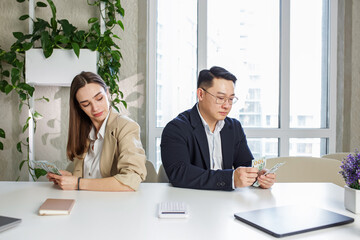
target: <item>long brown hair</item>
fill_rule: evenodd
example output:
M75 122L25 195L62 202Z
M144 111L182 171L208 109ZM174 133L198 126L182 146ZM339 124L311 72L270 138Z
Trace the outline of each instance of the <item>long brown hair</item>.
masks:
M82 72L75 76L71 84L70 91L70 99L69 126L67 148L67 156L69 160L73 161L74 158L81 158L82 154L86 151L87 145L87 141L92 125L91 119L87 115L81 108L76 98L77 91L81 88L90 83L94 83L98 84L103 87L106 92L107 90L107 86L103 80L100 76L94 73L90 72Z

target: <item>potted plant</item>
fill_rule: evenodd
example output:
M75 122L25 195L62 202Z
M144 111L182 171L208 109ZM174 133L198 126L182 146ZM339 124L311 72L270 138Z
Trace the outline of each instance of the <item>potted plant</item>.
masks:
M342 175L346 183L345 188L345 193L344 200L345 208L355 213L360 213L360 153L356 150L354 154L349 154L342 162L340 174Z
M57 19L57 10L52 0L46 0L47 4L41 1L36 1L36 8L44 8L50 6L51 12L51 19L47 21L41 18L31 19L29 15L24 15L19 18L22 21L28 20L33 21L34 28L31 34L16 32L12 33L16 40L8 52L0 48L0 91L6 94L14 91L18 94L20 102L19 107L20 112L24 105L28 107L30 111L30 115L26 120L22 128L23 134L31 125L36 131L36 122L42 115L32 109L30 101L36 88L26 82L26 72L24 68L26 60L25 54L31 49L39 46L42 50L45 58L51 57L55 49L69 49L74 52L77 57L82 53L80 49L85 48L98 52L99 56L97 63L98 73L104 80L110 88L109 90L112 98L112 104L115 109L119 110L116 104L122 104L127 107L126 103L123 99L123 95L118 86L121 54L119 46L115 43L115 39L121 39L112 32L117 27L124 29L123 22L118 18L124 17L124 9L121 7L120 0L100 0L88 1L88 4L98 8L99 10L99 18L93 17L88 20L89 30L85 31L79 30L66 19ZM47 173L38 169L32 169L29 163L29 136L15 144L17 149L21 154L23 145L27 150L26 159L19 163L20 170L26 162L30 174L34 180ZM5 131L0 128L0 138L5 138ZM101 31L101 26L100 19L103 21L105 28ZM36 100L44 100L49 101L45 96ZM2 142L0 142L0 151L4 147ZM25 2L25 0L16 0L20 3Z

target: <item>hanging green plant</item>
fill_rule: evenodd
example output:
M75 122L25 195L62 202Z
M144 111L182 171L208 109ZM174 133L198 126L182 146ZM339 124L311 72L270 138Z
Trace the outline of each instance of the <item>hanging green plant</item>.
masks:
M16 40L11 46L10 50L6 51L0 48L0 91L6 94L15 91L19 97L19 111L25 105L31 110L29 101L33 96L35 88L25 82L25 73L24 69L25 57L25 52L32 48L42 48L45 57L50 58L55 48L66 49L72 49L78 58L81 48L86 48L99 53L98 65L98 73L104 80L109 87L112 105L119 112L118 104L122 104L127 109L127 105L123 98L123 94L118 85L122 55L120 51L120 47L115 43L115 39L120 39L113 31L117 28L124 30L124 26L121 20L124 16L125 12L121 5L120 0L87 0L87 4L99 9L99 17L93 17L88 19L89 29L88 31L79 30L66 19L58 19L56 6L52 0L46 0L46 3L42 1L35 1L36 8L45 8L50 7L51 13L51 17L49 21L39 18L31 19L29 15L23 15L18 18L22 21L32 21L34 26L31 34L16 32L12 33ZM20 170L26 162L31 175L34 180L45 174L37 169L33 172L29 162L29 139L27 138L23 141L19 141L16 146L17 150L22 154L22 146L26 147L27 154L27 159L21 161L19 165ZM35 132L37 119L42 117L40 113L33 111L31 115L25 122L22 129L23 134L27 130L32 120ZM0 128L0 138L5 138L5 131ZM49 101L47 97L43 97L35 100L42 100ZM104 30L101 32L101 22L104 22ZM0 151L4 148L3 144L0 140ZM25 0L15 0L22 4Z

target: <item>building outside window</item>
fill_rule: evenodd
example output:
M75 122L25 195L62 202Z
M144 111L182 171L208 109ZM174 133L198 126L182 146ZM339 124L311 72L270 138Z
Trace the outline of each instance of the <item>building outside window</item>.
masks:
M229 116L238 119L244 128L254 158L284 156L319 156L335 149L335 119L336 99L329 98L330 93L335 93L336 61L336 22L337 2L332 0L158 0L149 2L149 35L148 118L147 151L151 160L159 167L161 163L159 144L163 127L180 113L192 107L196 102L196 84L198 72L204 68L209 68L214 65L226 68L238 78L235 93L239 100L233 107Z

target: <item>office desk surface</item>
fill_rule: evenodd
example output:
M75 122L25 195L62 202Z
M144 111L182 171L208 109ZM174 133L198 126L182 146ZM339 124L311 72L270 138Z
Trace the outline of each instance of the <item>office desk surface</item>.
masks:
M272 188L267 190L250 187L236 190L231 192L196 190L176 188L164 183L142 183L138 192L101 192L79 191L64 191L57 188L51 183L13 182L0 182L0 215L9 216L22 219L22 223L16 227L0 233L0 239L45 239L49 240L58 239L202 239L210 240L215 239L277 239L265 233L235 219L233 215L238 212L284 205L306 205L319 207L355 218L355 222L347 225L320 230L292 236L283 239L360 239L360 217L344 209L344 189L330 183L276 183ZM70 215L62 216L38 216L38 207L48 198L72 198L77 200ZM190 215L188 219L158 219L157 214L157 204L162 201L185 201L189 206Z

